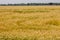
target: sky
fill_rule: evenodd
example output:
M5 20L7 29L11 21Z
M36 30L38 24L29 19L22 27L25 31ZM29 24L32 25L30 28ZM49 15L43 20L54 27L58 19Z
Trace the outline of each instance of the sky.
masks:
M60 3L60 0L0 0L0 4L5 4L12 3L10 4L19 3L50 3L48 2Z

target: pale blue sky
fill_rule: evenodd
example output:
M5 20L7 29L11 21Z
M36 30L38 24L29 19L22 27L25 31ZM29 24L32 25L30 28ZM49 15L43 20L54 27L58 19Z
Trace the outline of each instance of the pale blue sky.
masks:
M54 2L57 3L55 2L60 3L60 0L0 0L0 4L5 4L10 3L14 4L15 3L36 3L34 2L39 3L45 2L44 3L48 2L46 3L50 2Z

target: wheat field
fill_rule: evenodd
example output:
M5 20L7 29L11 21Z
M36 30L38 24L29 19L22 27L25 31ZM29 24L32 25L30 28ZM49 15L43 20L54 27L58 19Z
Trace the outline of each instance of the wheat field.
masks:
M0 6L0 40L60 40L60 6Z

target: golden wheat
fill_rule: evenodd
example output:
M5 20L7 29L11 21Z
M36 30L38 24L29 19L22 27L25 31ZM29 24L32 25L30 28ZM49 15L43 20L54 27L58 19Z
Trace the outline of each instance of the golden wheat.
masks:
M0 40L60 40L60 6L0 6Z

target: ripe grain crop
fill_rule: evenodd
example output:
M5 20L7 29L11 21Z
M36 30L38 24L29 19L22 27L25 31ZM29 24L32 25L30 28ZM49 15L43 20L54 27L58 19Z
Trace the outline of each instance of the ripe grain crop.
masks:
M60 40L60 6L0 6L0 40Z

